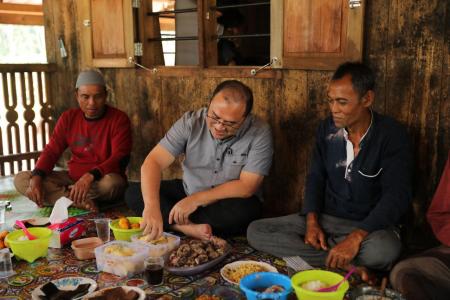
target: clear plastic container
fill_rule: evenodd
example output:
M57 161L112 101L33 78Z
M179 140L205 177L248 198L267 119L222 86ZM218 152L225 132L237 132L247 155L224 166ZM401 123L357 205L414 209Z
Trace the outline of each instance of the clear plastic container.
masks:
M113 241L96 248L95 249L95 253L97 268L100 271L111 273L121 277L129 277L143 272L145 268L144 263L145 258L148 257L149 248L144 244L133 243L122 241Z
M148 256L153 257L157 257L162 256L167 259L170 252L174 249L179 246L180 242L180 237L169 233L163 232L163 235L159 239L153 240L149 240L144 236L140 234L131 236L131 242L139 244L143 244L149 247L149 251Z

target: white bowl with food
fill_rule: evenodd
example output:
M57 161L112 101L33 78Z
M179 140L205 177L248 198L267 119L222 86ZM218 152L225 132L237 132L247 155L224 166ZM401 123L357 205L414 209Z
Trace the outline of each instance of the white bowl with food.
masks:
M264 262L249 260L242 261L236 261L228 264L221 268L220 273L224 280L230 283L235 285L239 285L240 280L247 275L258 272L273 272L278 273L278 270L270 264Z

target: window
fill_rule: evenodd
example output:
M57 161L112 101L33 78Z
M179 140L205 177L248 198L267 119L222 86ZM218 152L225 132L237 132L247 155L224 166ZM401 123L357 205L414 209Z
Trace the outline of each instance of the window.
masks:
M86 27L92 27L83 39L88 46L94 39L100 46L102 39L106 39L111 49L87 46L89 56L93 57L93 66L104 67L128 67L133 66L128 58L134 56L133 50L124 51L134 39L136 49L142 49L141 53L136 52L135 61L149 68L164 66L188 66L205 67L228 66L263 66L270 62L273 68L288 68L332 70L340 63L347 60L357 60L362 58L362 33L364 0L192 0L144 0L140 1L122 0L79 0L86 11L80 21ZM111 50L105 57L107 61L96 60L101 64L96 64L95 55L104 54L105 50ZM102 12L107 9L115 14L114 18L94 12ZM132 4L140 3L139 8L128 9ZM121 57L114 64L111 59L114 56ZM97 32L103 35L94 34L97 26L103 26ZM85 65L92 65L87 58ZM118 20L124 21L119 25Z
M50 100L48 95L49 73L54 71L54 66L47 64L43 19L42 0L15 1L11 0L0 0L0 121L0 175L2 176L14 174L22 170L29 170L33 168L39 154L48 140L50 129L52 124Z
M204 13L199 14L199 10L203 8L202 1L192 0L149 0L153 5L147 5L147 11L144 18L153 18L157 24L152 31L148 30L143 42L144 48L148 46L154 48L154 43L162 43L162 47L163 65L167 66L180 65L206 65L210 66L223 65L262 65L269 61L270 51L270 1L252 0L224 0L210 1L209 5L204 9Z
M0 63L10 63L14 64L25 63L47 63L45 44L45 39L43 21L42 0L31 0L27 1L23 0L4 0L0 2L0 39L3 43L0 43Z

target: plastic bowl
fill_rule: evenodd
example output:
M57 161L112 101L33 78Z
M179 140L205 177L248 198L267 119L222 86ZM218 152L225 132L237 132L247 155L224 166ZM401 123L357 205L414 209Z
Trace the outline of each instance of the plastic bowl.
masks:
M307 290L302 288L301 285L309 281L319 280L325 283L329 286L336 284L344 278L341 275L333 272L321 270L307 270L295 274L291 279L292 287L293 287L298 298L304 300L341 300L344 296L349 287L348 281L343 282L339 287L337 291L333 292L318 292Z
M112 230L115 238L116 240L131 241L131 236L135 235L142 232L144 230L140 229L120 229L118 225L119 219L117 219L110 222L109 226ZM128 221L129 220L130 224L136 223L140 223L142 219L142 217L127 217Z
M100 238L96 237L90 237L88 238L79 239L74 241L73 240L71 247L74 251L76 257L80 260L92 259L96 257L94 252L95 248L103 244L103 242Z
M140 240L142 234L133 235L130 240L135 243L140 243L144 244L149 247L149 256L154 257L163 256L166 261L169 256L169 252L171 251L180 245L180 237L169 233L163 232L163 236L167 238L171 238L169 242L165 242L155 243L155 241L151 241L147 242L143 240Z
M50 239L52 235L52 230L47 228L37 227L28 228L30 233L38 238L34 240L24 240L22 241L18 239L25 235L22 230L16 230L10 233L6 236L5 240L12 250L16 258L22 259L30 263L34 261L38 258L47 256Z
M277 273L271 272L258 272L247 275L240 280L240 289L245 292L246 298L251 300L256 299L287 299L288 295L292 292L291 282L290 278L285 275ZM268 293L263 293L258 290L263 290L274 285L278 285L284 288L284 292Z

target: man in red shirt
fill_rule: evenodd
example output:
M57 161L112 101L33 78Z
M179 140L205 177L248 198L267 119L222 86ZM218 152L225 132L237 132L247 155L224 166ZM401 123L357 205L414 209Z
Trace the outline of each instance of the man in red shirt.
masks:
M400 291L408 300L437 299L449 299L450 291L450 151L449 151L446 165L439 184L427 213L427 218L436 237L441 242L440 246L430 249L412 258L407 259L400 262L395 266L390 275L391 282L394 288Z
M40 206L47 205L53 205L60 197L65 196L71 199L76 207L97 211L97 202L113 201L121 198L126 188L127 184L125 169L129 161L131 149L131 127L129 117L123 112L106 104L107 94L105 81L102 75L94 70L88 70L80 73L77 80L75 94L79 107L64 112L58 120L50 140L41 154L33 171L25 171L16 175L14 181L17 190ZM71 158L68 163L68 171L53 171L54 166L67 147L71 152Z

